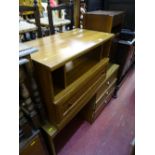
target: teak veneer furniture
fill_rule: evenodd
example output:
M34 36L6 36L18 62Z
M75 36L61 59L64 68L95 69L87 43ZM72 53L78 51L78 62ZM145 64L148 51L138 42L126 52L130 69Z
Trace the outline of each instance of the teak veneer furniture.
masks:
M91 98L87 105L83 108L82 113L87 121L91 123L95 121L95 120L102 111L103 109L108 103L112 97L114 93L116 87L116 83L118 74L119 65L115 64L113 64L109 63L105 79L103 80L98 89L96 94Z
M114 35L107 33L93 31L81 29L74 29L74 30L59 34L54 35L28 42L26 44L30 46L34 46L40 50L38 52L31 55L36 75L44 103L45 103L49 121L51 124L55 125L58 130L60 130L79 112L94 95L101 83L104 79L106 75L106 71L109 60L108 58L111 41Z
M119 88L121 84L121 82L123 78L134 61L134 47L135 41L134 37L134 32L126 31L128 30L122 31L121 29L123 24L124 18L125 13L122 11L106 11L100 10L98 11L94 11L85 13L84 15L84 19L83 23L84 23L83 27L86 29L98 31L103 32L110 32L115 34L115 36L112 42L111 51L110 49L110 54L109 59L110 57L110 62L113 63L119 64L120 67L119 68L117 82L117 89L116 89L114 97L117 97L117 91Z
M39 130L32 133L34 134L26 140L21 143L20 146L20 155L49 155L49 154L46 147L45 143L41 134Z
M104 32L115 33L121 32L120 31L122 27L124 16L124 12L122 11L109 11L97 10L99 11L95 11L87 12L85 13L83 19L83 28L86 29L98 31Z

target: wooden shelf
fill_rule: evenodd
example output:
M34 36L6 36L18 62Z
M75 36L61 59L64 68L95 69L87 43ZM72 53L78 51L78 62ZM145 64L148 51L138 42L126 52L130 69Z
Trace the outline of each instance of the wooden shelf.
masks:
M90 69L96 64L97 64L97 61L98 63L100 59L101 47L99 46L100 47L96 48L90 52L85 54L86 55L83 55L69 62L65 65L66 75L66 84L67 86L76 80Z
M65 74L65 69L63 65L62 67L61 67L57 69L51 73L53 86L54 95L56 95L64 89L65 89L66 85Z
M97 62L98 61L92 60L87 59L86 61L81 62L81 64L79 64L70 71L67 73L67 85L71 84L73 82L87 71L93 67Z
M81 85L82 86L83 86L90 80L95 76L96 72L100 72L101 73L98 75L96 76L100 76L100 74L104 74L105 74L105 69L107 66L109 59L107 58L102 59L100 62L99 62L95 64L91 67L92 68L88 70L76 80L72 83L65 88L67 89L65 89L58 94L54 97L54 104L58 104L66 101L68 97L66 96L69 96L75 92L80 89L82 89Z

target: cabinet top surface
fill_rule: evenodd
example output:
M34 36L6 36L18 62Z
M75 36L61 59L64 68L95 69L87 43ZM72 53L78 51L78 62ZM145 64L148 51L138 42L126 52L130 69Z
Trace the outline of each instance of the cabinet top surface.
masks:
M103 10L105 11L101 10L96 10L98 11L92 11L85 13L88 14L92 14L101 15L114 16L124 14L124 11L107 11Z
M65 64L66 62L71 60L85 53L101 44L110 39L114 36L113 34L101 32L87 30L81 29L74 29L74 30L62 33L60 33L50 36L27 42L26 45L36 47L39 51L31 55L31 59L47 67L51 70L53 70Z

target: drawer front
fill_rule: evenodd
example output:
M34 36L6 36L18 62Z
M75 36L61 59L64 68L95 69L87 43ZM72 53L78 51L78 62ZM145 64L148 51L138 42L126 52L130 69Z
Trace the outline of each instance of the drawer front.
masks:
M109 91L108 96L106 93L105 97L104 97L99 101L98 102L98 106L94 113L93 117L93 121L97 118L104 108L108 103L112 97L113 93L114 93L115 87L112 87L110 93Z
M73 112L71 111L75 111L74 113L76 113L76 108L78 105L79 103L80 105L79 99L80 101L82 97L83 98L88 94L84 95L87 90L88 92L88 90L92 85L93 87L92 83L93 84L100 79L101 79L99 84L98 84L96 90L95 88L95 92L99 86L99 85L100 84L102 79L105 79L106 75L106 67L102 68L100 68L100 70L88 81L83 85L81 87L79 84L79 89L73 94L71 96L68 100L63 103L59 104L56 107L55 105L56 115L60 117L57 118L56 124L62 123L60 122L64 119L65 119L66 116L71 115L69 114Z
M105 72L106 71L102 72L94 77L94 78L90 80L87 84L83 86L84 87L72 96L74 97L71 98L66 102L62 105L63 111L63 116L67 115L67 112L68 114L70 110L75 106L76 106L77 103L78 105L77 101L87 90L92 84L93 83L98 80L100 76L102 76L104 80L105 76Z
M33 138L22 150L21 152L20 150L20 155L47 155L47 150L46 150L44 145L42 141L40 136L39 135L35 135L37 136Z
M112 93L115 88L117 79L115 78L109 87L104 91L100 97L100 99L99 97L96 101L95 107L95 111L98 109L101 104L107 104L108 101L106 99L109 95L110 94Z
M97 93L96 99L98 100L106 89L111 85L115 78L116 80L117 76L117 71L115 71L111 76L106 79L104 83L99 89Z
M97 92L97 88L98 88L102 80L104 75L102 75L98 80L94 81L94 83L83 93L85 94L82 94L79 98L78 97L76 101L71 108L67 110L63 118L60 122L61 123L57 123L56 125L58 129L62 129L77 113L83 108L96 93Z
M54 123L58 124L63 118L64 120L64 116L68 115L76 105L79 102L77 102L83 95L92 85L93 84L101 77L102 77L102 82L104 78L105 80L106 74L105 76L106 72L108 63L108 58L101 60L100 63L97 64L91 69L79 78L73 83L70 85L63 91L56 96L54 102L54 108L56 113L55 118L56 116L56 119Z

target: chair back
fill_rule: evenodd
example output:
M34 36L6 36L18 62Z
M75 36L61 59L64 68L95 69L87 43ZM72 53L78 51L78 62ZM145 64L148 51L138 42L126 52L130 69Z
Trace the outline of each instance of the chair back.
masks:
M37 4L37 0L34 0L34 5L32 6L28 6L20 5L19 8L20 15L21 15L25 12L30 11L34 13L35 23L37 27L37 30L38 38L41 38L42 37L42 33L40 21L40 14L39 9Z
M64 10L65 10L65 19L69 19L70 21L70 22L67 26L70 30L73 29L74 21L74 14L73 16L74 12L73 7L73 3L69 2L71 3L66 3L58 4L57 6L53 7L50 6L50 0L48 0L48 4L47 8L48 16L49 24L50 32L51 34L55 34L54 21L53 13L51 12L56 11L58 11L58 15L60 19L61 17L61 11Z

